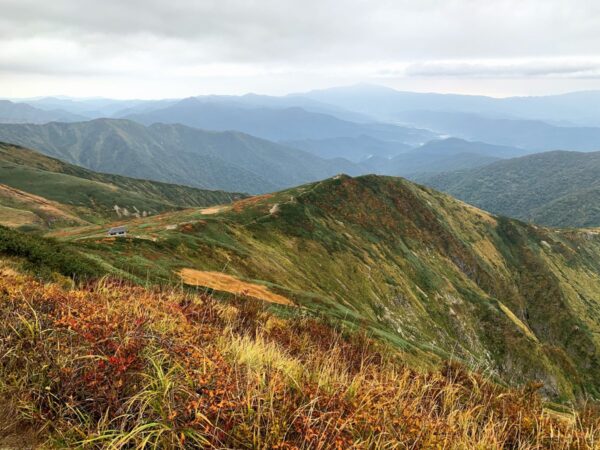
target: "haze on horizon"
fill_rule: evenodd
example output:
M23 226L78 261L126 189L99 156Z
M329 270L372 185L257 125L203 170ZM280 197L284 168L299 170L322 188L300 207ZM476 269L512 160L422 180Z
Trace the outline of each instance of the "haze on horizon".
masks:
M400 90L493 95L539 95L600 88L600 3L590 0L499 0L495 1L385 0L261 0L175 0L168 2L157 0L102 1L82 0L0 0L0 97L19 98L53 95L124 98L170 98L204 94L240 94L248 92L280 94L361 82L389 86Z

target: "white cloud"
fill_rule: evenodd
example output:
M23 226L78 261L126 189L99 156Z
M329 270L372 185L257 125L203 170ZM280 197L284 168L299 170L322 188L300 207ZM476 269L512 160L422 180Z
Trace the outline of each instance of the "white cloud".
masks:
M522 79L524 86L538 78L551 79L594 80L599 78L600 42L600 2L593 0L370 0L108 0L0 0L0 96L26 94L25 78L38 81L30 89L71 87L94 94L100 85L115 95L167 96L184 91L191 95L209 88L224 92L240 89L274 91L294 90L312 83L315 87L333 83L384 79L391 83L409 83L417 79L454 80L463 78ZM579 81L572 81L573 90L583 85ZM140 90L151 82L153 89Z
M403 74L408 76L429 77L502 78L549 77L566 78L600 78L600 57L591 57L584 59L570 59L566 58L552 59L526 59L516 60L512 59L498 60L464 60L428 61L411 64L404 70Z

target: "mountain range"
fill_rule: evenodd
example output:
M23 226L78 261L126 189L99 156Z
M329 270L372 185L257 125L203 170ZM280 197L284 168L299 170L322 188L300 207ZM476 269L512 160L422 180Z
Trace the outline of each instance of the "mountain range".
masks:
M312 141L342 138L357 139L350 145L360 149L360 154L372 155L372 142L362 146L359 137L363 136L394 143L401 143L416 146L444 134L492 144L514 146L532 151L563 150L593 151L599 149L598 92L577 92L552 96L493 98L484 96L403 92L381 86L355 85L277 97L253 94L238 96L208 95L179 99L149 100L78 99L54 97L20 100L19 104L13 103L10 108L29 106L35 107L36 114L7 112L0 120L15 123L46 123L52 121L77 121L100 118L129 118L147 125L157 122L178 123L204 129L225 131L236 130L274 141L308 141L297 145L308 150L323 146ZM330 148L325 148L325 154L331 154ZM413 129L426 127L430 131Z
M278 97L252 94L240 96L206 95L184 99L136 100L48 98L32 99L26 103L2 102L7 111L3 121L34 123L0 124L0 140L25 146L70 163L101 172L209 189L254 193L269 192L341 173L352 175L371 173L405 177L437 187L493 212L548 225L570 226L597 225L595 183L584 186L574 180L569 189L547 189L541 186L555 174L577 174L569 169L578 163L580 156L573 152L561 158L552 158L535 167L525 159L506 162L501 161L537 152L558 149L590 151L598 149L600 128L580 125L593 124L589 118L594 109L587 100L595 98L594 93L576 93L557 96L497 99L479 96L408 93L378 86L359 85ZM115 116L133 119L97 119L85 122L71 122L85 117ZM529 183L515 181L504 167L511 167L511 174L522 180L531 175ZM484 178L475 182L475 171Z
M404 92L380 86L359 85L347 87L334 88L293 95L296 97L308 98L368 115L380 121L428 129L434 132L493 144L515 146L533 151L556 150L569 150L592 151L600 149L600 123L598 119L600 92L583 92L541 97L512 97L499 99L484 96Z
M309 181L323 178L342 172L353 174L360 173L362 169L343 159L325 160L311 154L238 132L219 132L205 131L180 125L155 124L147 127L132 121L112 119L97 119L92 121L76 123L53 123L42 125L0 124L0 140L35 149L49 156L96 171L179 184L201 188L254 193L270 191Z
M398 114L398 119L408 124L434 130L439 133L460 137L470 140L482 141L493 144L519 147L534 152L550 150L568 150L591 151L600 150L600 128L594 127L554 126L538 120L523 120L496 118L468 113L427 111L412 111Z
M493 118L536 120L559 126L600 126L599 113L600 91L585 91L543 96L519 96L500 98L478 95L445 94L421 92L408 92L377 85L359 84L358 85L338 87L280 96L251 94L239 95L203 95L196 97L201 101L255 108L260 107L279 109L299 107L308 111L332 115L341 119L357 122L385 121L390 122L397 120L396 114L413 111L453 112L475 114ZM130 113L162 108L176 103L181 99L149 100L122 100L99 98L42 97L33 99L14 99L13 101L28 104L42 110L61 110L89 118L118 118Z
M366 157L358 150L344 151L348 139L321 140L314 151L323 156L350 155L361 162L352 162L342 158L325 159L308 152L285 146L237 132L210 132L180 125L155 124L148 127L122 119L98 119L93 121L74 123L53 123L42 125L20 124L0 124L0 139L40 151L45 154L95 171L207 189L254 193L268 192L342 173L353 175L372 173L407 177L451 193L459 198L496 213L548 225L569 226L599 226L595 185L598 180L593 152L586 160L585 154L572 152L541 154L523 158L511 158L528 152L522 149L452 138L431 141L414 149L407 149L401 145L377 147L382 151L395 149L402 152L391 158L377 155ZM362 136L362 144L378 145L383 142ZM579 176L583 169L588 176Z
M307 98L353 111L366 114L378 120L393 122L398 119L398 114L414 111L451 112L481 115L485 117L524 120L544 121L554 125L594 127L600 126L600 91L585 91L554 95L498 98L478 95L444 94L400 91L383 86L364 84L338 87L290 95L294 97Z
M177 123L201 129L222 131L235 130L273 141L284 141L306 139L322 139L344 137L358 137L364 135L379 139L407 144L422 143L436 136L432 132L382 123L359 123L343 120L327 114L311 112L300 107L276 108L239 106L234 104L203 100L202 98L188 98L162 109L158 109L145 113L133 114L123 117L147 125L158 123Z

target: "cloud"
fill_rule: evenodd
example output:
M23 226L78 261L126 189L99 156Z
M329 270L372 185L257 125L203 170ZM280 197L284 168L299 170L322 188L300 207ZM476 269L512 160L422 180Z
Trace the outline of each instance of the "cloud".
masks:
M475 78L525 78L529 77L588 78L600 78L600 57L586 59L524 60L468 61L429 61L411 64L403 72L406 76L419 77L452 77Z
M313 82L343 79L359 81L374 78L550 77L597 78L600 42L600 2L589 0L418 0L62 0L0 0L0 87L7 89L22 75L45 77L46 81L80 77L94 80L119 78L122 92L141 78L160 80L165 85L187 82L190 86L208 78L247 80L243 85L269 85L260 77L277 77L282 88L286 77L291 86L302 77Z

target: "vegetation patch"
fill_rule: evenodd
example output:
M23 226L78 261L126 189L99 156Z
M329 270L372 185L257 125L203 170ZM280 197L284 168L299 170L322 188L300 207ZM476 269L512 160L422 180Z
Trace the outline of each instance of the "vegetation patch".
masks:
M40 276L49 277L55 272L71 278L81 279L98 278L106 273L98 263L84 256L68 245L54 240L20 232L15 230L0 226L0 255L15 257L23 261L26 269Z

